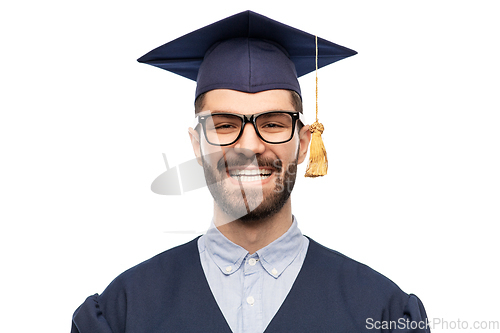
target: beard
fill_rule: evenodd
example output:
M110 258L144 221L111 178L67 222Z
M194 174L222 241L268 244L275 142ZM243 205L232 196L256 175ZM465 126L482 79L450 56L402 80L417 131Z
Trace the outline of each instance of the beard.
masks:
M280 211L288 200L295 183L296 178L298 151L295 161L294 161L283 167L283 162L279 159L271 159L260 156L255 156L251 159L241 153L230 157L227 154L220 159L215 167L206 161L202 155L203 167L206 181L209 189L216 203L222 210L226 214L233 220L239 220L245 223L249 223L256 224L265 219L274 215ZM261 186L246 186L244 182L239 181L239 188L235 188L230 182L227 170L232 167L244 168L250 165L261 167L271 168L275 177L274 189L270 190L264 191Z

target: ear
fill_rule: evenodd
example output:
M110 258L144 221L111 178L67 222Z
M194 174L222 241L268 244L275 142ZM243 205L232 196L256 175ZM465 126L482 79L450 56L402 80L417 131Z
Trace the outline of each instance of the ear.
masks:
M201 152L200 143L200 136L199 132L190 127L189 127L188 131L195 156L199 165L202 166Z
M308 150L311 139L311 133L309 130L309 125L304 125L306 126L303 126L299 133L299 148L298 159L297 163L300 164L304 161L307 155Z

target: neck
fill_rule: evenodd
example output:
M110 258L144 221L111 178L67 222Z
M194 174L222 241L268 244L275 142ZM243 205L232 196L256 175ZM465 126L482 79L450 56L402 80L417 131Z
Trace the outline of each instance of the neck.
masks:
M224 236L234 243L242 247L252 254L271 243L285 233L289 229L292 224L291 202L290 197L280 211L272 216L256 221L249 221L233 220L226 214L214 202L214 224Z

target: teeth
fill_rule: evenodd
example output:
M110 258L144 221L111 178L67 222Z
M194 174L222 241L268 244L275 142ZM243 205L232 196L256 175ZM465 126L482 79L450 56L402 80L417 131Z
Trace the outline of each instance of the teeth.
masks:
M271 175L272 171L267 169L234 169L229 172L231 177L236 178L243 182L246 181L257 181L268 178Z
M231 177L237 178L242 182L246 182L257 181L268 178L270 176L237 176L233 176Z
M265 169L234 169L230 171L230 175L233 176L248 176L265 175L269 175L273 172L271 170Z

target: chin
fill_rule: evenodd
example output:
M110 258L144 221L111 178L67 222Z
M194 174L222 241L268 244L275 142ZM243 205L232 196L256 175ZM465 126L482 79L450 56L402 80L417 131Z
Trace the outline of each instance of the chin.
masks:
M267 193L254 193L258 191L244 189L245 196L242 195L241 191L229 193L216 186L209 187L211 193L216 203L225 214L233 220L238 220L247 224L258 224L277 214L286 204L290 197L291 191L286 190L282 185L282 179L278 177L274 188Z

